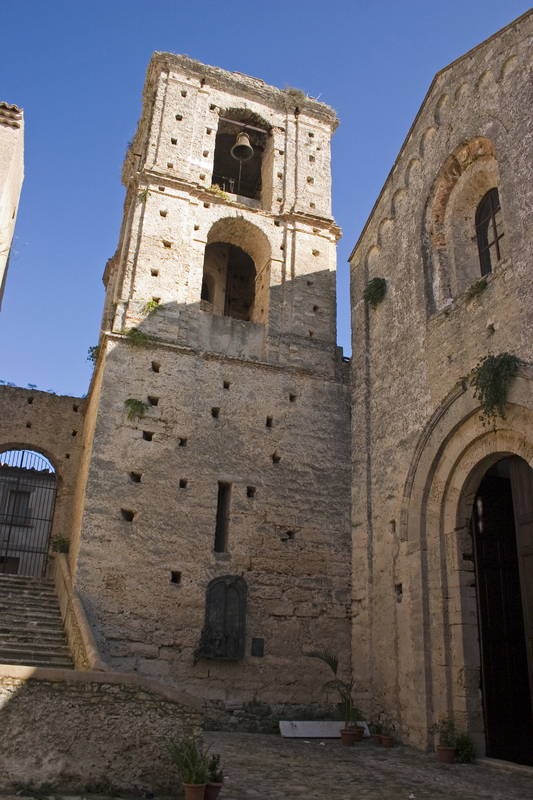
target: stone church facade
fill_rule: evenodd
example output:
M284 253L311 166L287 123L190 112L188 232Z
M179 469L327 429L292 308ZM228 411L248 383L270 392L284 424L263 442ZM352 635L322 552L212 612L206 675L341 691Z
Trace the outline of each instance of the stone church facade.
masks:
M105 270L106 300L90 395L82 401L0 386L8 412L0 423L2 450L27 447L47 455L59 476L54 533L68 534L70 571L103 663L122 673L136 673L209 701L296 705L320 701L326 675L305 653L320 646L340 656L343 677L354 674L358 703L370 718L385 720L400 740L425 749L433 721L448 716L472 735L481 753L533 764L531 701L533 681L533 541L529 519L533 512L532 281L531 272L533 129L529 110L533 78L533 15L531 11L437 74L350 259L353 355L347 364L335 340L335 250L339 234L330 207L330 140L338 121L325 104L267 86L260 80L203 65L184 56L155 53L148 69L139 128L124 162L125 206L118 248ZM520 359L503 417L487 426L467 377L485 355L510 353ZM527 743L521 750L499 746L493 731L518 719ZM376 307L362 299L366 287L377 278L387 291Z

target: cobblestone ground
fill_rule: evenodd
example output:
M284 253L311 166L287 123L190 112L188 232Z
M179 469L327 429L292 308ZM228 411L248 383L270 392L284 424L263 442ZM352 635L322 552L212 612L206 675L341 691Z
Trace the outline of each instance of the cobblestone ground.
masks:
M227 779L218 800L336 800L533 800L533 768L522 768L521 772L508 771L480 763L473 765L441 765L435 753L424 754L406 747L380 748L367 741L348 748L338 740L319 740L283 739L279 736L241 733L205 732L204 740L214 754L219 752ZM47 800L117 800L117 796L92 795L50 796ZM35 796L27 799L21 795L14 797L4 795L0 800L35 800ZM183 798L183 794L177 793L175 798Z
M527 774L518 774L483 765L441 765L435 753L423 754L406 747L381 748L368 741L345 748L339 740L317 740L285 739L272 735L209 732L204 734L205 745L210 744L212 752L219 752L228 778L220 795L220 800L286 800L296 798L311 800L408 800L413 797L417 800L533 800L533 769Z

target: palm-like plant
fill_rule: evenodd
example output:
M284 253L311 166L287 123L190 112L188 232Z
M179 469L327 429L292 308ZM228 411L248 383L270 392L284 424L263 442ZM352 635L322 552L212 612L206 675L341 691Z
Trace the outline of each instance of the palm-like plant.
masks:
M184 737L178 742L171 741L166 745L170 756L174 763L179 773L183 783L189 785L206 784L209 760L207 755L203 754L195 739L191 737Z
M343 681L337 677L339 662L339 658L325 649L318 649L306 653L307 656L319 659L328 665L333 673L334 679L324 683L321 690L325 691L334 690L338 692L340 699L339 706L343 713L346 730L354 722L357 710L353 702L352 693L354 686L354 677L348 682Z

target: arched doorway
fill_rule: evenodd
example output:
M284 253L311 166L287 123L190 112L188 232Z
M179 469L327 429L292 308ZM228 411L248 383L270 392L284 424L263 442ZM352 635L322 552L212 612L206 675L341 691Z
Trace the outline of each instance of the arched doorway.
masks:
M532 709L533 661L533 471L525 460L516 456L499 459L486 471L476 493L471 520L476 578L481 668L481 681L487 756L533 765L533 713Z
M46 571L50 534L54 510L56 493L56 478L55 471L50 461L37 452L25 450L11 450L0 453L0 574L13 574L37 577L43 577Z

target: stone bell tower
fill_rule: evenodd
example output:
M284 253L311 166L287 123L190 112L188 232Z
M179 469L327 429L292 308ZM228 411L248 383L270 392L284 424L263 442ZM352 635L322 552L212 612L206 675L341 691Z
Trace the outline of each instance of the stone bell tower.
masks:
M71 567L104 656L113 666L151 676L214 700L260 697L269 702L295 703L317 700L318 668L303 655L310 647L320 645L337 652L345 642L342 661L349 668L350 561L349 522L349 404L346 366L336 345L335 264L339 231L330 214L330 139L338 123L332 110L316 100L267 86L261 80L207 66L183 56L155 53L148 68L140 123L124 164L123 179L127 192L118 250L105 269L106 298L98 357L89 401L85 473L73 538Z

